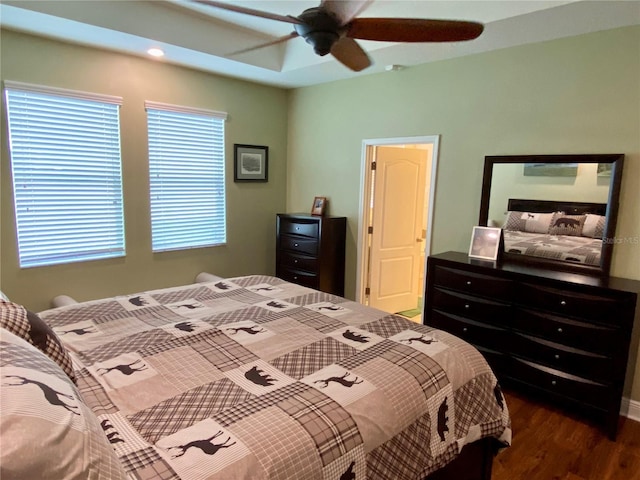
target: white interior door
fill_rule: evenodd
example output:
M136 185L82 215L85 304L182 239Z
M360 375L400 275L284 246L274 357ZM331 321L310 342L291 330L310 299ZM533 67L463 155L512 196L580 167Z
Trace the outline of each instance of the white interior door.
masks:
M370 282L369 305L376 308L392 313L416 308L418 303L424 246L423 237L423 229L425 214L426 150L421 150L378 146L376 150L376 169L375 173L370 261Z

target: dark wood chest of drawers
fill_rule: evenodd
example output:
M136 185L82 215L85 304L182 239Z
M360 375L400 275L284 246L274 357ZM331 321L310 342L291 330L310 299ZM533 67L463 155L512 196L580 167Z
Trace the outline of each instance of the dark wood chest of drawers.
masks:
M313 216L301 214L277 214L276 237L276 276L288 281L344 297L346 217L320 216Z
M549 271L520 264L498 264L470 259L464 253L448 252L428 258L424 323L457 335L477 347L488 360L502 384L520 389L584 415L603 426L611 438L615 438L629 353L629 348L640 282L610 277L595 277Z

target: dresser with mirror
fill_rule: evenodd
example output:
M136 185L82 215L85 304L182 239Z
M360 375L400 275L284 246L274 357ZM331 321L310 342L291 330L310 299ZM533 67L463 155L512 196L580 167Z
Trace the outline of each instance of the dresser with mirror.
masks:
M609 276L616 224L624 155L534 155L529 156L489 156L485 161L479 225L500 226L505 237L504 250L495 262L475 259L462 252L448 252L428 257L424 323L457 335L477 347L489 361L503 386L516 389L561 407L601 426L611 438L615 438L626 376L640 281Z

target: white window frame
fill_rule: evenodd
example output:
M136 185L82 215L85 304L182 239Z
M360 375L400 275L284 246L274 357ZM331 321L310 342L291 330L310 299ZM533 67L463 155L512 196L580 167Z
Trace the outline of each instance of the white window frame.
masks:
M15 216L20 268L25 268L119 257L126 255L125 246L119 113L122 99L118 97L4 80Z
M225 131L226 113L210 110L146 101L149 159L150 208L153 252L159 252L226 245Z

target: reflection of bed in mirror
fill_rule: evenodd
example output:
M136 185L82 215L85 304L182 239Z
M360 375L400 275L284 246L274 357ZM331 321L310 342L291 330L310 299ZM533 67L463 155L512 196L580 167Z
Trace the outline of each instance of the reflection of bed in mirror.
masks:
M505 248L501 260L524 263L550 269L600 275L607 275L610 269L614 242L610 240L615 236L624 154L569 154L565 155L509 155L485 157L485 162L479 220L481 226L503 226L509 222L509 228L505 228ZM550 234L556 238L555 246L550 246L552 238L539 236ZM525 199L524 204L508 205L516 199ZM535 218L521 218L525 213L532 214ZM575 166L570 170L559 168L565 165ZM553 217L558 212L563 212L566 219L562 220L559 214ZM571 218L575 215L585 215L584 219ZM521 213L508 215L508 211ZM561 246L566 250L560 254Z
M503 225L504 251L510 254L518 254L599 267L601 263L602 241L606 220L606 212L607 204L583 202L559 202L543 200L509 199Z

